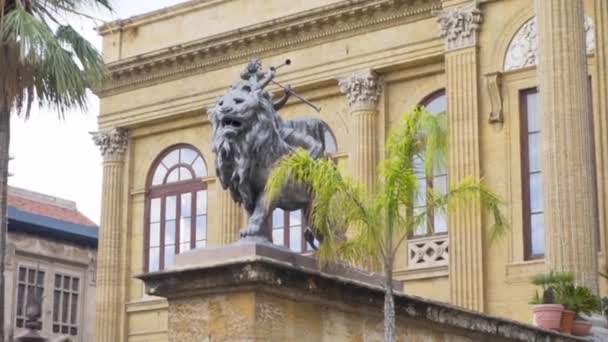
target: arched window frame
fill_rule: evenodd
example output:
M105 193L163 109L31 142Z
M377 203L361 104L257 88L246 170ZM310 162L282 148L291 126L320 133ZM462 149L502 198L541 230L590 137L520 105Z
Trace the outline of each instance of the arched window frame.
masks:
M413 238L418 238L439 235L444 235L448 233L447 218L447 214L439 211L430 210L425 221L425 224L414 231L412 235ZM420 186L424 186L424 191L420 190L421 193L426 193L426 188L435 188L437 187L436 183L438 179L444 183L439 183L442 187L441 191L436 189L434 191L447 192L448 188L448 183L447 164L444 167L434 171L432 176L430 177L423 171L417 173L420 182ZM427 107L428 106L442 97L444 97L446 103L444 113L447 108L447 99L446 88L437 90L426 96L419 102L419 106ZM428 200L425 195L425 199L420 199L414 209L422 208L426 209L428 206ZM442 227L438 230L438 220L442 220ZM443 112L437 112L436 115Z
M277 245L284 246L291 249L296 252L305 253L312 252L312 249L303 237L304 230L309 227L308 222L310 216L306 214L306 210L285 211L278 208L273 212L272 221L272 235L273 243ZM336 162L335 156L338 152L338 144L335 135L331 129L325 131L325 138L329 137L332 139L333 151L327 151L327 141L325 142L326 154ZM299 234L299 238L296 238L294 234ZM282 241L275 241L275 237Z
M163 270L170 266L165 264L166 247L174 246L172 257L186 250L206 247L207 239L207 185L202 179L207 176L207 165L203 156L197 148L189 144L177 144L167 148L158 155L150 168L146 183L144 242L144 269L149 272ZM162 165L166 170L161 184L155 184L155 176L164 159L175 151L180 151L177 163L168 166ZM192 178L184 180L178 180L167 183L168 179L173 171L178 168L182 168L179 172L185 169L189 171ZM181 161L181 150L189 150L196 155L190 164ZM174 231L173 243L167 243L166 226L169 221L173 221ZM158 226L158 246L151 246L152 223ZM151 267L150 260L150 254L153 248L158 248L158 260L157 267ZM170 213L171 218L167 219L167 200L174 197L175 211ZM158 206L158 213L154 214L156 221L152 221L153 207L153 200L158 200L154 206ZM190 210L189 216L181 212L183 207L189 206ZM190 229L181 230L184 222L189 222ZM193 164L203 167L198 174ZM189 231L189 240L182 239ZM198 162L199 157L203 164Z

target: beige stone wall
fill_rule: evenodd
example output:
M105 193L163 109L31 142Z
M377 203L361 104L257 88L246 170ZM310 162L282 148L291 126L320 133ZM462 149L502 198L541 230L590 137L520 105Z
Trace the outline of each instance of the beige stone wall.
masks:
M210 128L204 109L238 77L244 61L231 62L178 78L167 77L143 86L132 85L102 93L100 128L123 127L129 130L130 145L126 163L125 196L130 199L123 204L125 236L129 237L124 255L126 299L125 341L166 340L166 305L163 300L144 296L142 282L132 278L143 271L145 181L154 158L165 149L177 143L188 143L197 147L205 158L210 175L205 179L209 188L209 245L219 244L221 238L217 202L219 185L213 177L213 157L209 148ZM385 83L376 124L379 156L384 152L383 142L392 125L399 121L400 117L427 95L447 85L444 46L436 19L428 16L392 25L364 27L349 34L333 32L327 27L318 28L319 32L327 32L332 37L296 43L291 47L263 53L265 66L280 64L287 57L293 59L293 65L280 71L280 82L293 85L297 91L323 108L321 115L293 99L282 111L283 117L316 116L328 122L337 138L340 164L348 173L356 148L355 123L345 98L340 92L337 80L355 71L371 68L384 77ZM506 50L514 34L535 13L530 0L484 1L481 7L483 15L477 50L479 155L481 176L507 201L506 212L512 227L500 240L490 243L487 234L483 235L482 295L485 312L525 321L530 321L529 301L534 289L528 282L529 276L544 269L543 261L525 261L523 249L521 176L518 91L537 85L536 68L532 67L502 73L499 91L502 106L503 122L489 123L489 115L492 108L484 74L502 72ZM108 61L120 64L120 59L161 49L171 45L208 39L209 35L295 13L307 13L312 8L324 5L336 5L338 1L297 1L288 6L278 6L274 1L264 2L253 12L252 0L199 1L157 14L124 22L125 30L105 31L104 52ZM396 277L405 281L405 292L445 301L452 300L448 266L413 270L409 268L405 247L397 260ZM220 18L221 25L210 25L217 31L207 32L192 23ZM595 80L601 71L596 65L596 55L589 55L590 75ZM585 0L586 15L596 18L592 0ZM599 103L598 86L593 84L594 103ZM237 6L243 11L221 12L230 7ZM600 267L605 267L605 255L600 254ZM372 18L382 11L382 7L365 18ZM491 224L482 216L482 227ZM277 35L274 40L286 39L287 35ZM602 281L602 293L606 293L606 282ZM272 47L272 42L264 41L265 46ZM280 25L276 20L266 25ZM605 183L607 175L599 174ZM155 73L153 68L142 72ZM601 233L606 236L605 225Z
M26 331L16 327L17 287L17 279L20 266L32 269L38 269L45 272L44 281L44 296L41 321L43 322L42 333L44 337L57 338L65 335L52 332L52 324L54 279L55 273L79 278L79 283L78 324L79 332L78 336L69 336L75 342L83 342L92 341L95 334L95 300L96 280L95 273L97 253L95 249L79 246L18 232L8 232L5 279L6 283L5 296L6 300L5 315L8 335L17 337Z

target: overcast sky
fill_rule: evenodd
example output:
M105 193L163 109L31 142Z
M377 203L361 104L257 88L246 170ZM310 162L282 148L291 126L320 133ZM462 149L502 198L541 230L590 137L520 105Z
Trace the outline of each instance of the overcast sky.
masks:
M48 110L34 108L28 121L13 116L11 125L12 133L10 151L15 160L11 161L9 169L15 176L9 178L9 184L15 186L75 201L80 211L99 224L100 211L102 172L100 150L93 144L89 132L97 130L97 118L99 110L99 102L95 96L91 94L87 113L78 112L66 114L65 121L60 121L56 113ZM187 0L113 0L114 13L95 12L95 16L107 20L121 19L180 3ZM97 36L93 29L96 25L92 20L74 20L70 23L97 46L101 47L101 38Z

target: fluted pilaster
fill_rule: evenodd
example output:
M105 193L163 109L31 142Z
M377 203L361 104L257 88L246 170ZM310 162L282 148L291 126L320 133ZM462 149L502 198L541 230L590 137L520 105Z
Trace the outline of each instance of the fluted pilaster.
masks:
M437 13L446 48L445 63L447 83L446 90L448 106L449 148L448 176L450 185L459 184L466 176L480 177L479 124L479 101L477 36L481 19L481 13L475 1L461 7L449 8ZM452 303L473 310L484 311L483 252L483 232L481 212L478 200L455 212L451 212L448 219L450 247L449 277Z
M354 73L348 77L341 79L339 84L342 91L346 96L348 101L351 114L354 118L355 131L354 140L354 152L352 156L352 167L355 178L362 182L367 192L372 193L377 179L376 168L378 161L378 142L377 131L378 103L383 90L383 80L373 70L366 70Z
M229 191L219 190L219 216L220 238L220 244L225 245L237 241L239 238L239 233L241 226L242 219L241 214L242 210L236 202L232 198Z
M123 307L122 288L127 285L121 282L121 248L123 244L121 240L123 227L121 226L122 190L124 159L128 140L126 131L119 129L114 129L109 131L93 133L94 142L100 148L103 158L103 172L102 205L98 248L97 271L96 319L95 342L114 342L121 341L120 330Z
M597 77L596 81L598 97L597 106L594 111L596 163L597 185L598 215L599 227L608 227L608 179L602 171L608 169L608 44L608 3L604 0L595 0L595 11L596 17L595 21L596 33L596 71ZM608 252L608 234L605 234L602 243L602 249ZM608 257L608 253L604 253L606 259ZM605 260L605 264L608 265L608 260Z
M546 246L545 261L549 269L574 272L578 283L597 291L596 217L593 175L593 140L585 38L583 0L535 0L535 6L538 22L539 56L538 70L542 117L543 175L543 191Z

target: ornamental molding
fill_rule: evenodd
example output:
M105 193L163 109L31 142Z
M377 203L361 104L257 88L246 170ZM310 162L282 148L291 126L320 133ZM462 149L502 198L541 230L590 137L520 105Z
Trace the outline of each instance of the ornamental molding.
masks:
M351 112L363 110L371 110L376 111L378 103L383 91L384 80L377 73L370 69L365 70L353 73L349 76L339 79L339 86L342 93L346 95Z
M92 138L96 146L100 147L101 154L106 161L111 161L122 160L127 149L128 143L128 133L126 129L120 128L114 128L109 130L98 132L91 132Z
M537 65L538 57L538 35L537 20L536 16L528 20L517 32L513 37L508 47L503 66L504 71L516 70ZM585 15L584 26L586 37L586 50L587 54L592 54L595 50L595 32L593 19Z
M382 29L429 17L433 11L441 8L441 0L346 0L338 3L208 37L203 39L124 59L108 64L112 76L96 92L100 97L104 97L151 85L244 63L253 57L265 57L353 36L365 32Z
M478 34L482 20L482 13L479 7L479 2L475 0L469 4L459 7L450 8L440 11L434 11L433 14L437 16L437 20L440 25L440 37L444 38L446 51L474 46L477 44Z
M485 83L488 96L490 100L491 108L488 118L489 123L501 123L504 121L503 112L503 108L501 91L502 79L502 72L493 72L485 75Z

